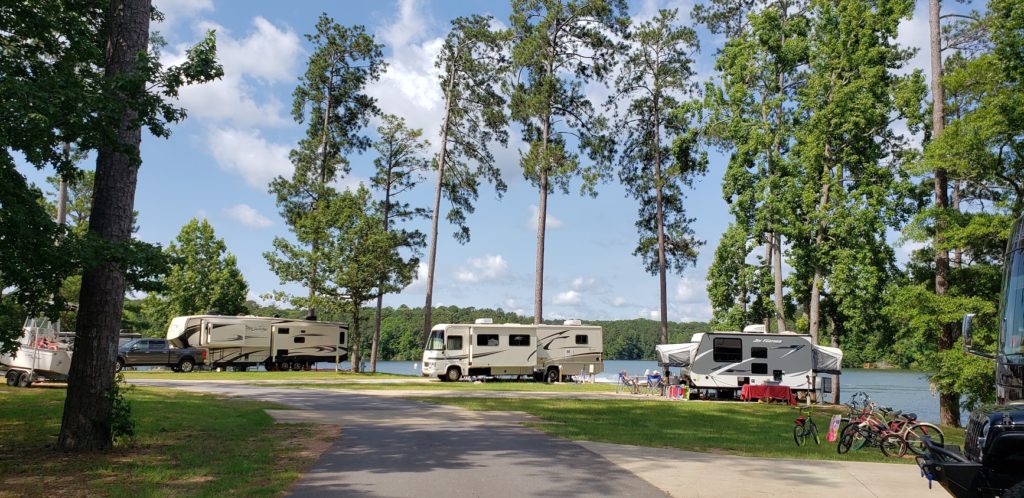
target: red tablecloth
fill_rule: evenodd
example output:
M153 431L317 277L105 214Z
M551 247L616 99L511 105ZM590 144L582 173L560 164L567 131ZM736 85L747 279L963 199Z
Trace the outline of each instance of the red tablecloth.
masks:
M748 401L753 399L770 398L785 400L791 405L796 405L797 401L790 388L785 386L771 385L757 385L745 384L741 390L741 400Z

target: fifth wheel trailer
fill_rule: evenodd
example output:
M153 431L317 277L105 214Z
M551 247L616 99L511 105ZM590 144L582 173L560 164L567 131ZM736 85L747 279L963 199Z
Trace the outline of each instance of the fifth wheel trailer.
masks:
M197 315L176 317L172 320L167 333L167 339L177 347L206 348L209 352L207 364L215 368L247 367L261 365L268 369L293 370L307 369L317 362L343 361L347 356L347 324L309 320L248 316Z
M456 381L464 376L528 375L551 382L557 381L562 376L580 374L596 374L603 371L603 336L601 327L583 325L577 320L567 320L561 325L494 324L490 319L479 319L473 324L440 324L433 327L424 348L422 371L423 376L437 376L444 380Z

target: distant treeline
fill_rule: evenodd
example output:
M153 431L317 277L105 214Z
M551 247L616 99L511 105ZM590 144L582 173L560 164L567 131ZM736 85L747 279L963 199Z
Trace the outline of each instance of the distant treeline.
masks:
M613 320L605 321L583 320L584 324L603 327L605 358L611 360L634 360L653 359L659 331L658 321L637 318L630 320ZM400 306L396 308L386 307L382 309L380 355L378 359L384 361L421 360L423 343L422 335L423 309ZM445 306L433 308L432 323L471 323L478 318L491 318L496 323L532 323L532 318L497 309L481 309L470 307ZM161 337L166 333L166 324L156 324L134 319L140 316L132 313L135 303L129 301L126 305L125 326L148 336ZM700 322L669 322L669 338L671 343L688 341L693 334L711 331L709 324ZM306 314L304 310L278 308L249 301L247 305L250 314L261 316L277 316L289 318L302 318ZM374 322L374 309L365 307L362 312L363 350L369 352ZM329 313L323 313L317 319L327 321L347 321ZM546 324L561 324L562 320L545 320Z

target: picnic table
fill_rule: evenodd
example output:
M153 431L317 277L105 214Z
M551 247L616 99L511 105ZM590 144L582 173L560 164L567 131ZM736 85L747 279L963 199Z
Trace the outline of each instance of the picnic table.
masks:
M742 387L740 395L741 400L746 401L765 398L778 399L786 401L791 405L796 405L797 401L790 388L786 386L776 385L757 385L747 384Z

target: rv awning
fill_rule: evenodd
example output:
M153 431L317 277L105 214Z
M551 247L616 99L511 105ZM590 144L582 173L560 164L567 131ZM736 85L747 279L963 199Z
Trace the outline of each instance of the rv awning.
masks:
M699 344L696 341L691 343L656 345L656 355L659 366L680 367L689 367Z
M839 372L841 368L843 352L840 349L826 346L814 346L813 351L813 370L816 372Z

